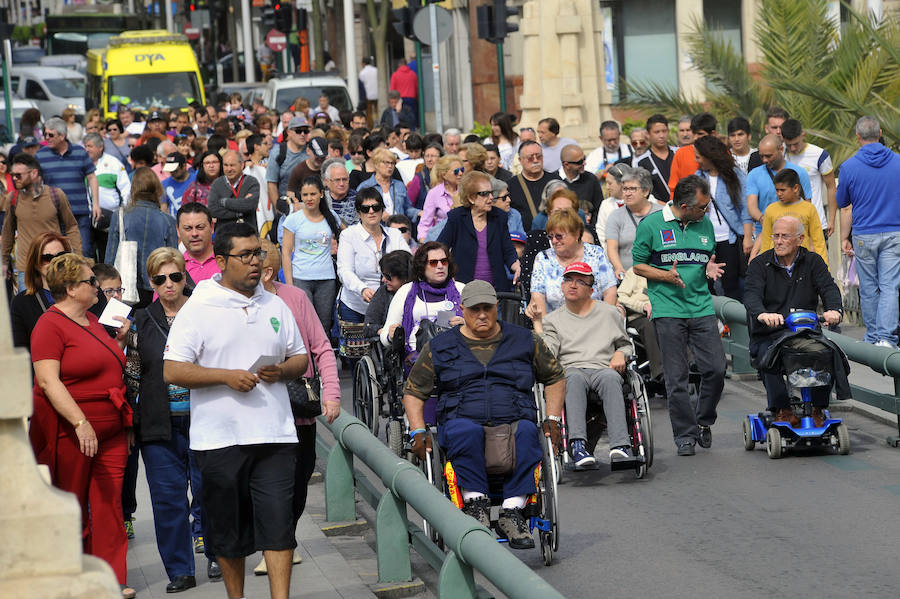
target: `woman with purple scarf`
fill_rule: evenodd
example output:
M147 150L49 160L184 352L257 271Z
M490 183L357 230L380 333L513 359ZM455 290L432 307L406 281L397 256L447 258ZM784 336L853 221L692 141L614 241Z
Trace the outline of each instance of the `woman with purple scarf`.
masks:
M406 343L407 361L415 359L416 345L416 333L422 320L427 319L443 327L454 326L464 323L460 303L460 294L465 285L452 279L456 272L456 266L451 257L446 246L439 242L431 241L419 246L413 258L413 280L399 288L391 301L386 320L380 335L382 344L387 347L397 326L402 326L407 336Z

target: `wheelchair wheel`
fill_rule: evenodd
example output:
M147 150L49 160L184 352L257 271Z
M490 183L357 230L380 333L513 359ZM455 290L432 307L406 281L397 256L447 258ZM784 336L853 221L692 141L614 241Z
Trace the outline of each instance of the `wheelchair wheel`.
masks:
M551 439L544 438L545 447L541 465L542 469L540 480L539 494L541 503L541 517L549 521L551 530L547 532L541 531L541 541L543 547L545 534L551 551L550 557L552 561L552 551L558 551L559 542L558 483L557 462L553 455Z
M640 429L640 445L644 452L646 470L652 466L654 454L652 434L652 426L649 403L649 399L642 379L639 373L633 369L629 369L627 373L628 381L632 393L637 407L637 423Z
M399 457L405 457L403 428L401 422L394 419L390 419L386 433L388 445L392 452Z
M354 416L364 422L373 435L377 437L379 428L379 417L380 389L377 381L374 363L369 356L364 356L357 362L353 394L353 400Z
M742 422L742 433L744 445L745 450L752 451L755 447L755 442L752 437L752 433L751 426L749 418L745 418Z
M780 431L776 428L772 427L767 431L766 440L766 447L769 458L774 459L778 459L782 457L782 440Z
M419 464L428 480L440 493L446 497L447 493L445 484L441 451L437 441L436 431L433 429L428 432L432 439L432 452L428 460ZM437 547L443 551L444 547L443 539L440 534L428 521L423 519L423 531Z
M850 451L850 444L849 431L846 425L842 423L837 427L838 443L837 450L840 455L847 455Z

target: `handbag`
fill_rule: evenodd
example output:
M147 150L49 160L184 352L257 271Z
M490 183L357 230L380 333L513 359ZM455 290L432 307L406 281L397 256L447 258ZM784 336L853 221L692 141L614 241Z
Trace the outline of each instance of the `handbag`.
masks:
M484 446L486 470L488 475L506 475L514 470L516 458L515 431L517 423L492 426L483 426L484 436Z
M114 266L120 275L124 289L123 301L131 306L139 302L137 274L138 246L137 241L128 241L125 236L124 219L124 208L119 207L118 212L118 244L114 262Z
M420 321L419 326L416 332L416 346L419 351L425 346L425 344L438 335L450 329L439 326L434 322L427 318L425 318Z
M287 389L294 418L314 418L322 414L322 409L320 396L321 384L315 364L313 361L313 377L298 377L297 379L287 382Z

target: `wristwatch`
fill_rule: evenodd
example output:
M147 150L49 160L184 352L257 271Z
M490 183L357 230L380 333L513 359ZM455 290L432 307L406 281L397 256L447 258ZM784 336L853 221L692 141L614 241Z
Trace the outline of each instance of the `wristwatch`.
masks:
M562 419L561 416L548 415L546 419L554 421L559 424L560 424Z

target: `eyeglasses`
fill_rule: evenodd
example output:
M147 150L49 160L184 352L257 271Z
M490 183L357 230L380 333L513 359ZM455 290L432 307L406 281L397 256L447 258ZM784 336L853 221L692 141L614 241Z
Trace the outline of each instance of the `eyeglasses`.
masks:
M125 288L123 287L118 287L116 288L107 288L101 289L101 290L107 298L112 297L116 295L124 294Z
M260 262L265 261L268 253L260 248L253 251L239 254L224 254L228 257L238 258L242 264L250 264L253 258L258 258Z
M798 236L797 235L787 234L773 234L770 236L773 241L785 240L789 240L794 238Z
M562 280L564 284L573 284L582 286L587 288L591 288L592 286L590 283L582 279L571 276L564 276Z
M446 257L439 259L429 259L427 262L430 267L435 268L440 264L445 266L449 263L449 259Z
M54 132L49 131L45 133L45 137L48 139L51 139L59 136L58 134Z
M365 204L360 206L359 213L365 213L380 212L384 209L383 205L379 204L369 204L367 205Z
M639 192L641 189L640 187L628 186L622 188L624 192L633 193Z
M567 233L554 233L556 234L547 233L547 238L551 241L561 242L567 235Z
M541 152L536 154L526 155L522 157L523 160L527 162L536 162L542 160L542 156Z
M106 130L108 133L111 132L119 132L119 129L116 127L107 127Z
M482 198L489 198L493 195L493 191L491 190L485 190L483 191L479 191L475 192L476 195Z
M51 262L55 258L68 254L69 252L64 250L64 251L55 254L45 253L41 254L41 259L42 263L47 263Z
M641 147L646 146L649 144L645 141L635 141L637 142L632 142L632 146L637 147Z
M384 160L380 162L383 165L388 165L392 166L392 167L396 165L396 161Z
M184 278L184 274L181 272L175 272L167 274L159 274L149 278L154 285L159 286L165 284L167 278L174 283L180 283Z
M577 166L583 166L585 162L585 158L575 161L563 161L564 163Z
M97 287L100 285L96 276L92 275L89 279L77 281L80 283L78 284L84 283L88 283L92 287Z

